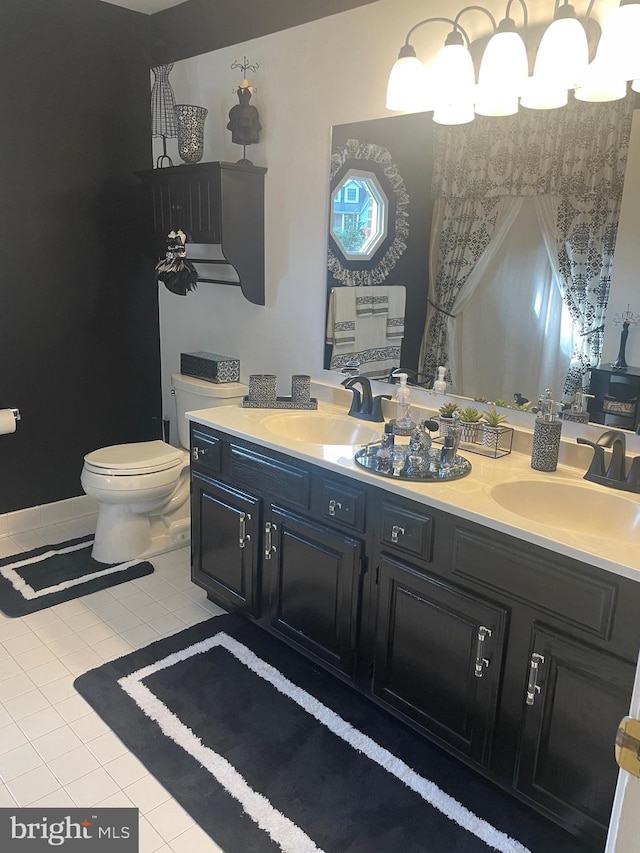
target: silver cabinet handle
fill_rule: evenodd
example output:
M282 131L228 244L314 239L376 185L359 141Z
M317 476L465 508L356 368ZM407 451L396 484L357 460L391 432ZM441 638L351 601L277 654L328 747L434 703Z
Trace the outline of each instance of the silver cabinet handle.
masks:
M492 630L484 626L479 626L477 633L476 660L475 662L474 673L475 677L480 678L483 676L483 669L488 667L490 663L489 659L485 657L485 645L486 639L492 636Z
M536 696L541 692L541 688L537 683L538 673L540 664L544 664L545 660L544 656L538 653L532 653L530 662L529 679L527 688L526 705L531 706L534 704Z
M246 532L246 522L251 520L251 514L242 512L239 516L239 546L241 549L245 547L246 543L251 540L251 535Z
M207 451L207 448L201 448L196 445L192 446L192 460L198 462L199 458L205 455Z
M406 530L398 525L393 525L391 532L391 539L392 543L397 544L399 541L399 535L404 535Z
M271 560L272 553L276 553L276 546L272 544L272 532L277 531L277 526L270 522L266 522L264 532L265 537L264 550L264 560Z
M336 509L341 510L342 508L342 504L334 499L330 499L328 506L328 513L331 517L336 515Z

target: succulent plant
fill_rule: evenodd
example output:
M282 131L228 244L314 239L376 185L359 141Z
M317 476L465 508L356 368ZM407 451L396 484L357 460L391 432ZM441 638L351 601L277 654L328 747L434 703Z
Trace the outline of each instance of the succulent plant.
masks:
M455 403L449 402L440 407L439 413L442 418L452 418L454 412L459 411L459 406Z
M505 414L501 414L497 412L496 408L490 407L482 416L485 423L489 426L494 427L498 426L505 421L507 417Z
M469 406L460 411L460 417L461 421L468 423L477 423L482 420L482 416L480 412L474 407Z

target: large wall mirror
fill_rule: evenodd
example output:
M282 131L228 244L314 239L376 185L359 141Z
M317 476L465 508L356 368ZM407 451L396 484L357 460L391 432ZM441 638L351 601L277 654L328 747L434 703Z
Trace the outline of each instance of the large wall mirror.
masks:
M339 288L362 285L377 288L403 287L406 295L403 335L398 353L399 363L420 386L432 387L436 367L426 359L423 340L429 313L435 326L452 321L445 310L434 320L433 294L428 291L429 276L435 274L430 252L432 217L444 215L434 199L433 173L437 139L431 113L417 113L337 126L332 129L331 209L328 234L327 313L324 319L326 343L324 367L343 371L345 362L358 361L361 341L352 341L353 360L335 358L337 349L346 354L353 331L332 340L332 329L339 330L332 295ZM543 219L574 215L576 210L546 209L533 190L504 203L498 198L492 208L495 227L507 229L499 250L487 260L457 316L455 343L447 351L447 367L456 366L448 391L463 397L512 403L515 395L532 401L548 386L560 397L579 342L580 326L570 300L562 296ZM403 202L402 251L395 254L389 268L380 269L380 259L398 232L399 224L391 212L395 196L382 181L376 181L368 160L344 156L351 145L351 152L382 149L389 154L394 179L407 191ZM613 120L625 123L623 129L610 126L596 110L610 105L576 104L573 109L591 108L593 114L581 124L580 133L604 134L608 140L604 158L615 164L617 153L611 149L621 137L628 143L633 103L627 110L621 105ZM388 363L382 358L369 369L365 358L361 372L382 379ZM588 310L590 324L602 344L606 319ZM602 270L596 302L607 302L609 281L607 270ZM604 224L603 253L613 253L615 229ZM578 258L577 253L585 247L571 245L565 262L593 264L593 257ZM594 180L616 182L624 172L624 157L613 166L613 177L598 175ZM574 227L568 243L589 242L588 228ZM474 164L469 163L469 173L458 167L459 175L447 174L448 181L474 180ZM508 169L504 151L488 168L487 173ZM520 157L539 157L541 170L543 154L521 146ZM481 253L486 246L486 234L478 232L474 251ZM351 270L364 271L363 278L345 278L344 271L351 265ZM549 171L562 171L563 165L550 156ZM621 330L607 324L607 334L616 338ZM468 216L470 211L462 205L456 215ZM347 195L356 211L350 216ZM445 230L442 239L457 240ZM567 173L566 180L577 180ZM540 173L532 180L540 182Z

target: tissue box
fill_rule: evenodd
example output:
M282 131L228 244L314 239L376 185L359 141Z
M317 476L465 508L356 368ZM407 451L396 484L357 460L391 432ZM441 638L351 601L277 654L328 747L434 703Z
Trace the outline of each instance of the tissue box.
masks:
M227 356L205 352L195 352L193 353L181 353L180 364L180 370L182 374L194 377L215 383L223 383L240 382L240 360Z

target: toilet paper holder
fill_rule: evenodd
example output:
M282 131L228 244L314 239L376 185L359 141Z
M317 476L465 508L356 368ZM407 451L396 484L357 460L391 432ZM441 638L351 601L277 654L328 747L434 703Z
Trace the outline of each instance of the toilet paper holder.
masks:
M10 407L10 411L11 411L13 415L15 420L17 421L21 420L21 416L20 411L18 408Z

